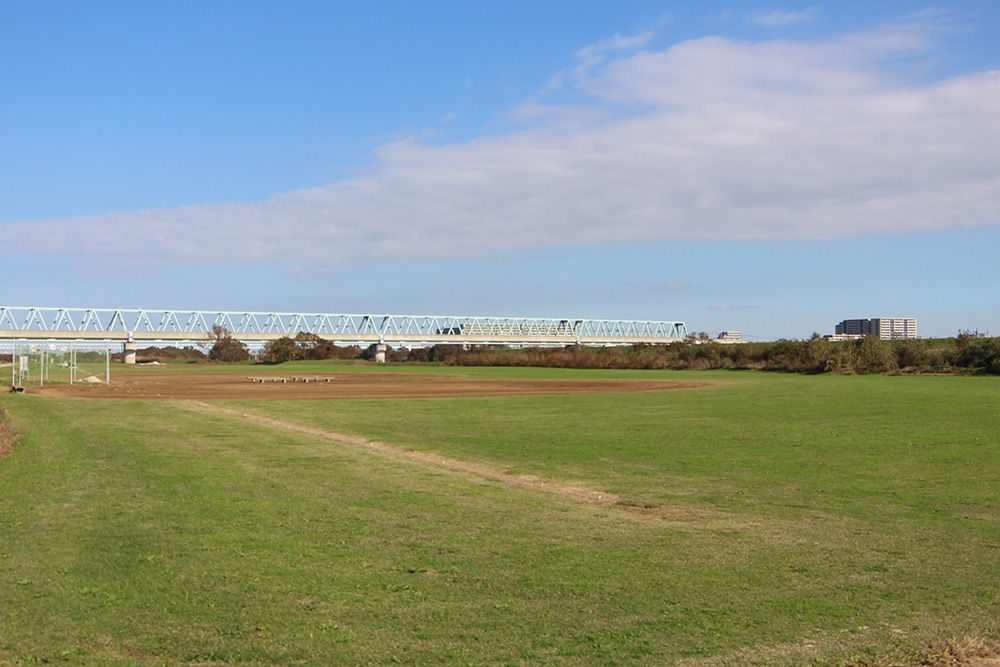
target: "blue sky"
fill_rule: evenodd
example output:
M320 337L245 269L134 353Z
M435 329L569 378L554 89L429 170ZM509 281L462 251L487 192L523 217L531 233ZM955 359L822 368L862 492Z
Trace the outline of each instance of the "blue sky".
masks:
M3 304L16 305L578 317L683 320L694 331L742 330L757 340L830 333L841 318L915 315L922 335L946 336L968 327L1000 332L1000 157L1000 5L994 2L911 3L507 2L227 3L32 2L0 4L0 251L6 274Z

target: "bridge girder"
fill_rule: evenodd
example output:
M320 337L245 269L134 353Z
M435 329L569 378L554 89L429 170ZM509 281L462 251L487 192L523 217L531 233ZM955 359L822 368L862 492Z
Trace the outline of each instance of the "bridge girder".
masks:
M392 345L455 344L540 345L606 345L674 342L687 336L686 323L678 321L585 319L581 318L516 318L512 317L264 312L75 308L0 306L0 340L71 340L148 341L205 343L212 339L213 327L225 328L232 337L248 342L263 342L304 332L342 344L382 343Z

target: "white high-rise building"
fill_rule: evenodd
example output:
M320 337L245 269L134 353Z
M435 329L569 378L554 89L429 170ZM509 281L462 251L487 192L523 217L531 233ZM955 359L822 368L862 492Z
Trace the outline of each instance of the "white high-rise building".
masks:
M843 320L835 326L835 334L868 335L873 335L885 340L918 339L916 318L871 318L869 319L857 319Z
M877 335L884 340L912 339L918 338L917 329L916 318L879 318L877 321Z

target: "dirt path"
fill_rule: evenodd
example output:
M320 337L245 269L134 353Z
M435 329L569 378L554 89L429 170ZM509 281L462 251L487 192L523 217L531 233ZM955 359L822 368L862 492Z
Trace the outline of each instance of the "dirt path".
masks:
M607 393L679 390L710 386L709 382L627 379L562 378L558 379L479 378L453 374L352 373L295 375L264 372L249 375L215 372L171 372L142 370L123 374L110 385L94 384L55 385L28 388L28 393L53 397L70 398L152 400L173 400L193 411L234 417L374 451L396 458L458 472L516 487L535 489L591 505L614 507L636 516L654 516L682 523L718 520L718 513L685 506L658 506L621 499L617 495L561 481L508 473L496 467L442 456L236 410L204 401L225 400L261 400L302 399L323 400L409 398L443 398Z
M632 502L608 492L530 475L511 474L492 466L414 450L365 438L304 425L194 400L185 400L178 404L196 412L244 419L258 424L292 431L327 440L370 450L397 459L457 472L511 486L537 490L577 502L619 510L626 516L639 520L654 520L659 525L685 529L745 529L751 527L747 522L718 511L684 505L656 505Z
M364 438L303 425L193 400L180 403L185 407L201 413L214 414L245 419L256 423L297 432L341 443L376 451L397 458L473 475L480 478L515 486L540 490L594 505L610 506L619 504L620 498L613 494L528 475L517 475L508 473L493 467L429 453L417 451Z

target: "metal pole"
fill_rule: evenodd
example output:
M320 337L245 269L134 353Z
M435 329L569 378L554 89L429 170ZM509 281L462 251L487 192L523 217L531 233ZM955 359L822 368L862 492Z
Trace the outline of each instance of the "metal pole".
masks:
M106 373L105 384L110 386L110 347L106 345Z
M11 386L14 386L16 384L15 379L16 353L16 340L12 342L11 353Z
M44 386L45 352L43 347L40 352L40 358L39 381L39 386Z

